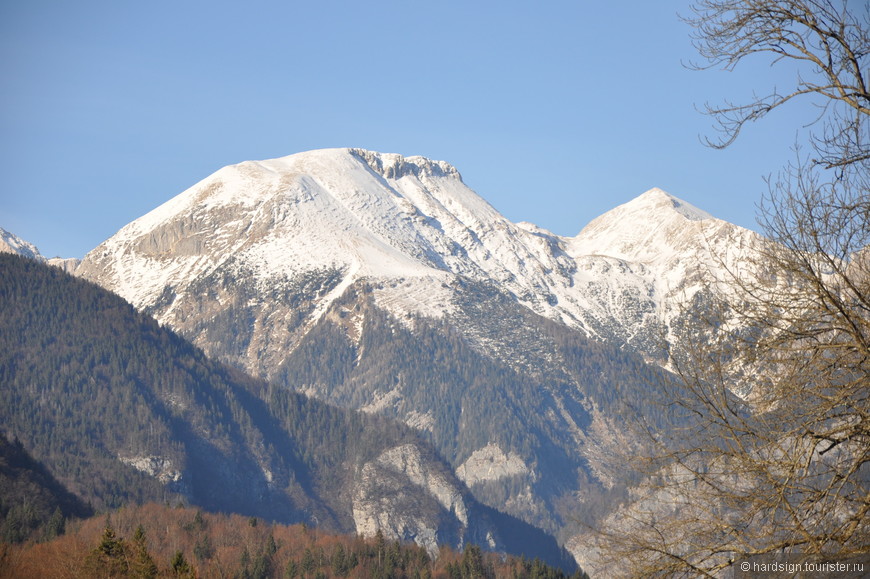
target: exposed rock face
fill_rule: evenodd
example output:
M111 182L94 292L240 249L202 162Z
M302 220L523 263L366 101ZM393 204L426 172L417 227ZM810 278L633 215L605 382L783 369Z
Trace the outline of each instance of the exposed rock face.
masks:
M436 469L434 464L423 460L419 449L411 443L386 450L376 460L363 465L358 477L353 499L353 516L357 531L361 536L372 537L380 530L386 538L416 541L433 555L437 554L439 540L451 539L454 544L461 545L465 531L469 524L467 508L460 487L443 472ZM432 501L428 504L419 504L419 498L408 490L413 487L421 488Z
M478 482L496 480L516 475L525 475L531 472L518 454L512 452L506 453L497 445L491 443L476 451L463 463L456 470L457 477L471 487Z
M119 457L120 461L132 466L141 472L158 479L164 484L175 483L179 483L182 479L182 473L174 467L171 459L165 457L155 456L136 456L134 457Z
M431 464L422 462L420 451L416 446L408 444L385 451L377 460L380 465L394 470L407 476L412 483L426 490L447 511L451 513L464 525L468 526L468 513L460 490L457 485L441 472L433 469Z
M46 262L50 265L57 267L70 274L75 274L76 271L82 260L77 258L61 258L57 257L47 259Z

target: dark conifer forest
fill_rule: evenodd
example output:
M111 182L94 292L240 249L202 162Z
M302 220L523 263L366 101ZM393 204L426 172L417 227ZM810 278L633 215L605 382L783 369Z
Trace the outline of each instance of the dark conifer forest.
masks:
M361 466L389 448L413 443L427 460L450 478L454 475L435 449L409 427L383 417L340 409L251 377L208 358L198 349L113 294L58 269L17 256L0 253L0 430L5 438L0 439L0 527L6 544L53 540L82 517L107 514L146 503L195 506L205 512L237 513L241 517L288 524L318 525L320 532L353 532L349 503L352 486ZM553 539L527 524L479 504L465 491L474 519L505 530L502 545L507 551L539 556L573 571L575 565ZM132 554L138 542L132 529L125 531L125 548ZM183 554L191 569L202 568L202 560L191 552ZM422 495L420 507L438 510L438 504ZM464 544L485 542L468 529ZM259 551L249 549L247 565L253 565ZM283 576L287 563L282 560L280 573L242 576ZM152 542L161 530L146 529ZM166 569L165 555L156 567Z

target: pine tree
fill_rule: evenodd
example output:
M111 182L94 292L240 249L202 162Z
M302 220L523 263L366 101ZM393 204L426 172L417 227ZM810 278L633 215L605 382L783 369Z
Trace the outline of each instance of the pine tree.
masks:
M122 539L118 538L111 524L107 522L99 545L86 557L85 567L89 575L97 577L126 577L129 573L127 546Z
M157 576L158 570L156 564L147 549L145 533L141 524L136 529L132 538L132 554L129 571L131 577L144 578L152 578Z
M317 565L316 560L312 551L309 547L305 547L301 561L301 569L304 574L307 575L313 572Z
M45 533L45 539L50 540L64 533L65 525L65 519L59 506L54 509L54 511L46 526Z
M176 577L189 578L194 578L195 574L193 570L187 562L182 551L178 550L175 554L172 559L170 564L172 572Z
M339 576L344 576L350 571L349 562L344 547L340 542L334 549L332 557L332 567L335 574Z
M462 561L462 576L471 579L478 579L485 576L485 572L482 554L480 547L473 544L468 544L464 551Z
M300 571L298 563L294 559L290 559L287 564L284 575L286 579L294 579L299 576Z

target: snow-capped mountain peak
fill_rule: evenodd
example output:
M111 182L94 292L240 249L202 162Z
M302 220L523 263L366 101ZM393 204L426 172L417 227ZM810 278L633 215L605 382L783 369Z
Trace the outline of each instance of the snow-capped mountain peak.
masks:
M34 259L41 261L44 259L40 253L36 246L1 228L0 229L0 253L11 253Z
M677 212L687 219L693 221L698 221L714 218L709 213L698 208L656 187L649 190L639 196L629 203L640 209L645 208L652 210L665 210L669 209Z
M673 252L689 245L696 245L706 229L711 225L723 223L708 213L658 188L653 188L632 200L609 211L589 223L569 244L569 253L574 256L587 255L604 255L630 261L646 263L668 260Z
M458 171L446 162L353 149L323 149L265 161L250 161L224 168L129 225L88 255L82 274L86 276L112 274L104 283L141 308L156 299L169 287L185 286L193 276L207 275L232 260L243 263L260 282L317 268L333 267L343 271L348 284L360 277L418 279L434 294L448 275L463 275L506 282L532 273L538 286L550 265L534 265L547 258L541 234L528 232L504 219L491 205L464 184ZM418 289L390 292L389 301L399 309L432 315L450 308L442 299L409 298L419 293Z

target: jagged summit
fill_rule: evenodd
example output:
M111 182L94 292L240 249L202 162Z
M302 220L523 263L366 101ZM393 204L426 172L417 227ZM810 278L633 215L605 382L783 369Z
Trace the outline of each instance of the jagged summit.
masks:
M421 156L404 157L398 154L389 154L379 153L363 149L355 148L351 149L340 149L336 151L345 151L363 160L375 171L388 179L396 179L406 176L412 175L418 178L422 175L443 177L444 176L454 176L461 180L461 176L455 167L444 161L437 161Z
M407 176L453 176L461 179L459 171L453 166L445 161L433 160L423 156L404 156L400 154L378 152L360 148L343 147L318 149L293 154L268 160L243 162L239 165L251 163L281 171L299 165L310 167L344 162L349 158L361 161L368 165L372 171L387 179L397 179Z

